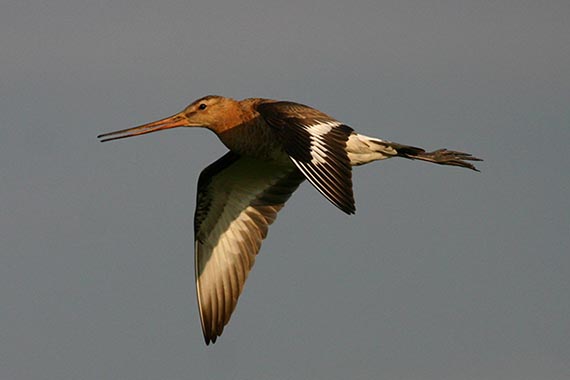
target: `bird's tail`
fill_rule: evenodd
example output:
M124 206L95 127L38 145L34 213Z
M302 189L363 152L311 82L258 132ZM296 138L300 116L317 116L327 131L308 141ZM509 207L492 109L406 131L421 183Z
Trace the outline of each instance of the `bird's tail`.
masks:
M371 161L393 157L401 157L414 160L420 160L441 165L457 166L467 168L476 171L480 171L469 161L481 161L483 160L467 153L445 149L439 149L434 151L428 152L421 148L365 136L358 134L354 134L349 138L348 146L349 156L353 165L360 165Z

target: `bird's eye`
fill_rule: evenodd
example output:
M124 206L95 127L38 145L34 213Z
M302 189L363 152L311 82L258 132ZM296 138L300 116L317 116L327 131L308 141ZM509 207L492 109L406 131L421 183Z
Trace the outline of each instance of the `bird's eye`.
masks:
M201 110L203 110L207 108L207 105L203 103L201 104L200 104L198 108Z

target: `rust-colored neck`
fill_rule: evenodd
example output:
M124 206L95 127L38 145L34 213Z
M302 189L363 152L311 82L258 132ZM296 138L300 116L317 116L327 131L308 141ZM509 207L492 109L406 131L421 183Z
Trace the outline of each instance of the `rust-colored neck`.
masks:
M255 106L261 99L246 99L241 101L237 101L232 99L227 99L222 106L219 113L217 113L216 117L208 127L212 131L219 135L223 134L233 129L253 122L259 115L255 109Z
M258 104L270 101L270 100L259 98L249 98L235 103L230 107L227 108L228 113L220 119L215 128L211 128L218 136L223 143L231 150L237 153L269 159L282 156L282 148L272 129L268 126L256 109Z

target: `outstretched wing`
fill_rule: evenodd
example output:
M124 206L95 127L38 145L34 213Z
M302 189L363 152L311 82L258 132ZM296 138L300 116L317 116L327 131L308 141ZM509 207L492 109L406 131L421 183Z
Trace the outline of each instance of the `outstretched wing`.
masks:
M287 154L312 185L332 203L347 214L352 214L356 211L352 187L352 175L350 161L346 149L346 144L353 129L341 123L327 115L310 107L296 103L279 101L281 102L263 102L257 105L256 109L281 140Z
M239 297L249 272L253 265L262 241L266 237L269 225L274 221L279 210L304 179L301 173L292 166L285 166L241 156L230 152L203 170L198 180L197 208L195 214L195 269L197 297L202 327L206 344L214 343L223 330L236 306Z

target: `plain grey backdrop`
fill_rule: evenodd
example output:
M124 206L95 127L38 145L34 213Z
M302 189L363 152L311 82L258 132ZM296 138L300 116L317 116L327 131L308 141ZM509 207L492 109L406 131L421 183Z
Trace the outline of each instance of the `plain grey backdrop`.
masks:
M570 379L570 1L129 1L3 1L0 24L0 380L61 379ZM431 149L445 147L467 151L485 159L480 173L393 158L354 170L357 215L348 217L333 207L307 183L296 192L270 230L230 324L216 345L204 346L195 299L193 264L193 216L199 171L226 152L215 136L206 130L180 129L101 145L96 135L166 117L206 94L295 100L321 109L365 134Z

